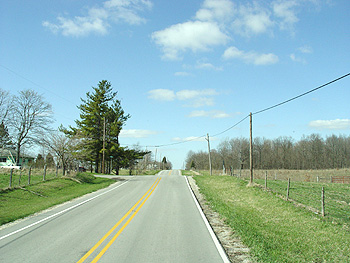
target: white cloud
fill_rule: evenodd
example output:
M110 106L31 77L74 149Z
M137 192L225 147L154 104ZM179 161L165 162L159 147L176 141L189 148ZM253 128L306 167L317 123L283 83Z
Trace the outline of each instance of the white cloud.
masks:
M261 65L265 65L274 64L278 62L279 60L278 56L272 53L262 53L260 54L253 51L246 52L239 49L233 46L232 46L225 50L223 57L225 59L239 59L243 61L248 64Z
M120 137L125 138L144 138L148 137L152 135L158 134L158 132L149 130L135 129L122 129L120 133Z
M269 34L272 38L277 30L288 30L294 35L294 25L299 21L298 12L307 2L317 6L317 0L284 0L262 1L204 0L200 8L190 20L185 22L172 25L162 30L157 31L152 34L152 39L156 45L160 47L162 51L162 58L169 60L180 60L186 52L206 52L211 51L218 46L226 46L229 41L233 39L236 33L250 38L258 35ZM253 64L266 64L275 63L277 57L272 54L263 54L254 60ZM305 47L301 52L306 53L311 50ZM208 62L206 67L214 69Z
M146 22L147 21L138 14L145 9L148 9L152 7L151 1L145 0L111 0L103 2L102 7L98 7L89 8L87 14L84 16L76 16L73 18L69 18L61 16L57 16L58 23L52 23L48 21L44 21L42 25L50 30L54 33L61 33L65 36L73 36L77 37L86 36L92 33L103 35L107 34L108 30L110 27L110 22L121 23L126 23L132 25L138 25Z
M204 62L197 62L196 67L197 69L212 70L218 71L222 71L224 69L221 67L217 67L210 63Z
M91 33L97 33L95 34L106 35L109 24L103 20L99 18L95 17L94 18L90 17L75 17L74 20L62 17L58 17L59 24L53 24L47 21L43 22L43 26L49 28L52 32L57 33L62 32L62 35L67 36L77 36L75 37L85 36Z
M218 21L226 20L232 17L234 13L234 3L228 0L205 0L203 4L201 9L197 12L195 18L202 21L215 21L220 20Z
M217 110L209 111L201 110L197 110L199 111L194 111L189 114L188 117L192 117L190 118L197 117L202 117L219 118L226 118L231 117L231 115L226 113L222 111Z
M180 100L185 100L202 97L203 96L213 96L219 94L213 89L205 89L203 90L183 90L176 92L176 97Z
M291 56L290 57L292 61L297 62L304 64L306 64L306 60L302 58L298 57L293 53L289 55Z
M307 53L305 54L309 53L312 53L313 51L313 49L309 46L303 46L297 49L302 53Z
M282 30L288 29L292 31L294 24L298 22L299 20L297 17L295 7L298 6L298 1L292 0L279 0L272 3L273 11L275 16L281 19L281 21L279 21L279 25Z
M207 106L211 106L215 105L214 100L213 98L201 97L197 98L196 98L191 101L190 104L188 104L185 106L190 107L197 108Z
M204 51L208 51L211 47L219 45L224 45L227 41L229 39L227 35L221 31L219 27L216 23L199 21L189 21L184 23L176 24L165 29L152 33L152 38L155 43L160 46L163 52L162 59L175 60L181 59L180 56L183 53L189 50L193 52Z
M254 5L241 5L239 9L238 14L232 24L233 28L236 33L247 36L255 35L264 33L268 31L274 24L270 17L270 13L269 10L265 9L255 2Z
M154 100L163 101L171 101L176 100L189 102L184 106L188 107L192 107L196 108L206 106L214 106L214 99L211 97L218 95L218 92L213 89L194 90L190 90L186 89L175 92L173 90L165 89L156 89L148 92L149 96L147 97Z
M171 90L165 89L155 89L148 92L149 95L148 98L155 100L164 101L171 101L175 99L176 97L175 92Z
M350 119L336 119L334 120L318 120L312 121L309 123L309 127L321 130L343 130L350 129Z
M299 56L301 52L303 54L301 55L308 54L309 54L313 52L312 48L309 46L302 46L297 49L297 53L298 51L299 55L297 55L293 53L289 56L292 61L297 62L304 64L306 64L307 63L306 59L303 58Z
M201 9L197 11L193 21L189 21L182 23L176 24L162 30L154 32L152 36L153 41L162 49L163 54L162 58L168 60L178 60L182 58L183 53L188 51L197 52L205 52L210 51L214 46L225 45L230 38L227 34L224 21L228 21L233 15L233 9L234 5L232 1L228 0L205 0L202 5ZM216 69L212 65L211 69ZM206 64L208 69L209 64Z

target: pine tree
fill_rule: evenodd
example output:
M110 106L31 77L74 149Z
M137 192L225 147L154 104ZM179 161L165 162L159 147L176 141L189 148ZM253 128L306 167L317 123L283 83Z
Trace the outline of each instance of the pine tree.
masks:
M48 153L45 160L45 165L46 163L47 167L51 168L55 167L55 164L53 156L51 153Z
M6 149L13 148L13 144L10 138L8 130L4 123L2 122L0 125L0 148L4 148Z
M98 87L93 87L94 93L87 92L87 99L81 99L83 103L78 107L80 111L80 120L77 120L76 123L78 128L75 132L80 132L83 142L81 145L80 153L88 158L86 160L94 162L96 172L102 171L101 166L103 151L105 152L105 156L115 156L119 146L119 141L118 137L123 126L130 116L129 114L125 114L124 110L122 109L120 101L116 98L117 92L113 92L110 82L103 80L98 83ZM105 148L103 149L104 140L105 142Z
M43 168L45 164L45 161L42 155L40 154L38 154L35 160L35 167L38 168Z

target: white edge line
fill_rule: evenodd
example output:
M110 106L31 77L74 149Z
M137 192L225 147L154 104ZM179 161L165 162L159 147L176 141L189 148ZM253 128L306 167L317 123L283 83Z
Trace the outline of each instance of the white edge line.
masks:
M192 196L193 200L194 200L198 210L207 228L216 247L224 263L230 263L230 261L227 256L227 255L218 239L209 223L200 206L198 201L193 192L190 186L188 181L187 176L185 176L186 182Z
M113 188L108 190L93 197L86 200L75 205L65 209L52 215L42 219L38 221L24 227L8 234L0 237L0 240L4 239L22 231L26 229L30 228L34 226L50 219L66 212L73 209L90 201L109 192L118 188L127 183L129 181L126 181Z

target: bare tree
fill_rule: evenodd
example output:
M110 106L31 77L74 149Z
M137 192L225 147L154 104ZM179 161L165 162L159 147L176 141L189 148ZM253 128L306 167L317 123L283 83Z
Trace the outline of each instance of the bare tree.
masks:
M42 137L41 144L44 145L49 148L52 153L58 158L59 162L62 166L63 171L63 175L65 175L65 172L69 165L73 160L74 159L73 154L77 141L74 137L70 137L59 131L53 131Z
M0 89L0 123L2 123L6 124L6 119L8 115L10 108L11 104L11 98L8 91L3 91L5 90Z
M14 96L12 106L8 120L8 124L13 138L17 153L16 156L16 161L17 165L20 165L20 161L21 147L24 145L28 145L39 141L40 136L46 131L50 130L50 125L53 121L52 112L52 106L48 103L44 101L43 97L33 90L23 90L25 91L20 91L18 96Z
M318 134L310 134L312 135L302 137L301 140L295 142L292 137L282 136L275 139L257 138L254 139L255 150L253 154L256 161L254 167L256 169L320 169L341 168L350 167L350 136L340 135L339 136L333 135L324 139ZM222 163L223 159L226 165L232 166L234 168L244 168L245 161L249 159L249 141L244 138L235 138L230 140L226 139L217 146L217 151L213 150L213 166L216 170ZM207 164L207 155L202 152L196 153L189 150L186 160L186 168L189 169L193 163L197 169L208 169ZM214 154L218 153L220 157Z

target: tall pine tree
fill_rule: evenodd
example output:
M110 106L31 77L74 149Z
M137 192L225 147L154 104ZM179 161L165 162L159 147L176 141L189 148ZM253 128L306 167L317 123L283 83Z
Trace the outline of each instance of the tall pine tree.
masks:
M0 125L0 148L11 149L9 148L14 148L11 140L9 134L8 129L3 122Z
M98 87L93 87L93 93L88 92L86 95L87 99L81 99L83 103L78 107L80 111L80 120L76 121L77 126L76 133L80 133L82 141L80 152L85 156L87 156L88 161L92 161L94 163L96 172L102 172L102 157L104 152L105 156L115 156L119 149L119 140L118 138L121 130L130 115L125 113L121 106L120 101L116 98L117 92L113 92L111 84L107 80L103 80L98 83Z

